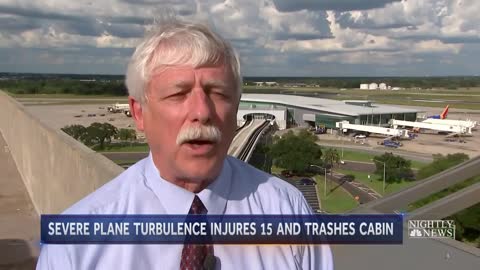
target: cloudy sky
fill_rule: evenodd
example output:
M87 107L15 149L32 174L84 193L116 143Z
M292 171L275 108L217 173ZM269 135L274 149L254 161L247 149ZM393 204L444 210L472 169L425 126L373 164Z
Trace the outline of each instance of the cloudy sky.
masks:
M249 76L413 76L456 75L480 75L480 1L474 0L210 0L0 0L0 72L23 72L123 74L129 57L147 25L157 16L166 10L171 10L183 17L207 21L232 42L241 55L244 75Z

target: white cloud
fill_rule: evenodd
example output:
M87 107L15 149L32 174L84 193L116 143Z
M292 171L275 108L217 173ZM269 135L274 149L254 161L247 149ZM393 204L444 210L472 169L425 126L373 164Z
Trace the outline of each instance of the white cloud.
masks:
M337 53L334 54L323 56L316 58L321 62L326 62L324 63L332 62L336 62L346 64L363 64L386 65L395 65L403 63L411 63L413 59L409 58L400 58L398 52L384 52L362 51L355 52Z
M342 12L339 17L342 19L341 24L345 27L355 28L361 31L374 32L394 38L408 38L420 40L423 39L438 39L448 43L449 42L461 43L462 39L468 40L477 39L480 41L480 18L478 15L480 11L480 2L473 0L426 0L422 1L408 1L396 2L389 5L382 9L377 9L362 11Z
M463 46L459 44L446 44L438 40L428 40L424 41L420 41L413 44L412 52L415 53L451 53L458 54L461 48Z
M247 75L277 74L283 75L294 67L295 75L316 74L314 69L323 70L326 66L344 67L338 69L339 76L344 69L351 74L357 65L383 66L394 72L396 64L402 64L402 72L416 69L415 63L443 64L445 71L456 69L468 61L468 69L480 68L478 56L467 44L480 43L480 2L473 0L438 0L406 1L385 0L363 1L303 0L299 1L269 0L109 0L100 1L84 0L75 1L53 0L0 0L0 48L10 52L27 53L36 62L30 66L39 66L43 63L66 67L80 63L71 70L88 72L99 69L106 69L103 73L119 70L118 65L126 63L129 54L142 35L146 24L165 10L173 10L185 18L199 18L210 22L237 47L241 55ZM6 71L10 65L0 62L0 71ZM29 66L26 60L21 67L27 71ZM105 54L110 50L117 55Z

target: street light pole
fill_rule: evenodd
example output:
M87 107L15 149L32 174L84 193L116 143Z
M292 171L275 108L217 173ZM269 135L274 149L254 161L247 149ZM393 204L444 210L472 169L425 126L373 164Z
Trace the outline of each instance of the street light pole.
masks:
M326 199L327 193L327 172L325 167L324 169L324 173L325 171L324 178L324 196Z
M344 142L343 129L340 130L341 132L342 145L341 152L341 158L343 161L344 153Z
M320 169L324 169L324 196L326 199L327 193L327 172L326 168L323 168L317 165L312 165L314 164L308 166L312 167L316 167Z
M386 164L387 163L383 162L384 167L383 174L383 195L385 195L385 186L386 170Z
M373 161L377 161L383 163L383 195L385 195L385 191L386 175L386 162L381 161L373 159L370 159Z

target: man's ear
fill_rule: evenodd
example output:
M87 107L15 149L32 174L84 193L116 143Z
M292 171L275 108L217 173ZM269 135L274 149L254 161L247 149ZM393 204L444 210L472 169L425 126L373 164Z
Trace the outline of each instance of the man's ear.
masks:
M144 130L144 120L142 107L140 101L137 100L131 96L128 97L128 98L130 109L131 114L133 119L134 119L136 126L138 130L143 132Z

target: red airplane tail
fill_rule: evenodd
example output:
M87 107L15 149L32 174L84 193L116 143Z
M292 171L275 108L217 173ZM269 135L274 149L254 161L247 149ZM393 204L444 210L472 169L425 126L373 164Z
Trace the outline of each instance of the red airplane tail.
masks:
M440 115L440 119L446 119L448 114L449 106L448 104L444 109Z

